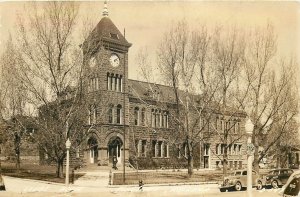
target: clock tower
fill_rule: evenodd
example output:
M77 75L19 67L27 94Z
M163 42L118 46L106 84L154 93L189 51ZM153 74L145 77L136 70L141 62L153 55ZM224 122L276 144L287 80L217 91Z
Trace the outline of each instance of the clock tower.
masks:
M105 1L103 13L103 17L89 35L82 45L84 67L83 71L84 75L83 85L85 97L88 104L88 123L93 129L95 136L89 137L93 143L97 143L98 148L89 150L94 153L89 153L87 157L94 157L87 160L92 163L96 161L102 165L112 162L112 157L116 157L119 163L125 161L123 155L123 146L128 153L128 145L126 137L126 128L129 124L128 115L129 111L128 86L128 51L131 45L108 16L107 2ZM129 155L125 153L126 161ZM95 157L99 158L94 160Z

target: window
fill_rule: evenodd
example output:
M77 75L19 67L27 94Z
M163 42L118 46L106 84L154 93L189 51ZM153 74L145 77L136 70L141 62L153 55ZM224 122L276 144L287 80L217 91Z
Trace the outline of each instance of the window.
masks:
M88 91L90 92L94 91L99 90L99 78L97 77L93 77L89 79L88 87Z
M107 73L107 90L110 90L110 85L111 87L110 82L111 84L111 80L110 77L111 79L110 73Z
M216 144L216 150L215 151L218 156L220 154L219 149L219 144Z
M119 80L119 91L122 92L123 92L122 87L123 87L122 84L122 75L120 75Z
M111 105L108 110L108 121L109 123L113 123L113 105Z
M177 148L178 152L178 158L181 158L181 144L179 144Z
M115 82L114 83L115 87L114 88L115 91L118 91L118 86L119 88L118 83L119 79L118 81L118 75L116 75L116 77L114 79Z
M110 37L114 39L119 39L118 34L112 33L110 33Z
M141 113L141 122L144 127L145 124L145 108L142 108Z
M224 153L226 147L226 144L221 144L221 154L225 154Z
M114 77L114 74L111 74L110 77L110 86L109 90L113 90L114 84L113 86L114 79L113 81Z
M151 121L152 123L151 122L152 127L155 127L155 113L154 109L152 109L151 114Z
M168 113L167 110L164 114L165 122L165 127L168 128L169 128L169 122L168 124L169 118L168 117Z
M240 123L238 121L237 126L237 131L240 135Z
M158 141L157 152L157 157L162 157L163 153L162 155L163 152L162 147L162 141Z
M134 112L134 125L139 125L139 108L137 107L135 107Z
M152 142L152 156L155 157L156 157L156 143L157 143L154 139Z
M209 156L210 152L210 144L204 144L204 156Z
M122 119L121 121L122 117L122 107L123 106L119 105L117 107L117 124L121 124L122 123Z
M96 124L97 122L97 106L95 105L93 105L93 124Z
M165 142L164 145L164 157L168 158L169 156L169 147L168 143Z
M147 147L147 141L146 140L142 140L142 147L140 148L142 148L141 152L141 156L144 157L146 157Z

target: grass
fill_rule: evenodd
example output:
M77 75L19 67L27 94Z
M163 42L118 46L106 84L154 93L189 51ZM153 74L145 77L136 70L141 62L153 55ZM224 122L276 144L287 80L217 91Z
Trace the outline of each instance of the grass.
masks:
M144 185L145 184L153 184L174 183L196 182L218 182L222 180L223 179L223 175L221 171L196 171L195 169L193 176L191 177L188 176L187 172L177 172L168 171L162 172L164 171L154 172L136 172L126 173L125 176L125 184L137 184L139 180L143 180ZM113 184L116 185L122 185L123 183L123 174L121 173L114 173L113 178Z
M15 166L15 163L7 162L3 162L2 160L1 164L2 170L2 175L10 176L13 177L30 179L37 180L47 181L57 183L64 183L66 179L62 178L57 178L56 175L56 166L40 165L32 163L21 163L21 165L20 172L18 173ZM76 173L74 178L75 180L84 175L84 173ZM70 176L70 181L71 179L71 174Z

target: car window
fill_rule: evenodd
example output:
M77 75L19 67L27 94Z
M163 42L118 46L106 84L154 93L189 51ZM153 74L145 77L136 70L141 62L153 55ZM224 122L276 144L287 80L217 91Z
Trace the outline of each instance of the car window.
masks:
M236 170L235 175L241 175L241 171L237 171Z
M295 178L289 183L284 191L285 196L286 195L297 196L299 194L300 186L300 177L296 177L298 178Z
M291 174L293 173L293 170L288 170L288 173Z
M243 171L242 175L247 175L247 171Z
M273 174L275 175L278 175L279 173L279 171L277 170L276 171L275 170Z
M287 174L287 170L282 170L280 174Z

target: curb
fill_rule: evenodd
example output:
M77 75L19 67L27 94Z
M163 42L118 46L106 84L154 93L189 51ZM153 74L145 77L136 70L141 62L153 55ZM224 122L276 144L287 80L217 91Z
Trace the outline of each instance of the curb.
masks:
M174 186L191 185L197 185L214 184L219 184L216 182L188 182L186 183L173 183L157 184L146 184L142 187L148 187L165 186ZM111 188L128 187L137 187L138 185L139 184L134 185L130 184L131 185L110 185L106 187Z
M61 186L66 184L62 183L58 183L46 181L33 179L21 178L17 177L7 176L2 175L4 181L5 183L5 177L7 177L13 179L17 179L26 181L30 181L35 182L47 184L57 185Z

